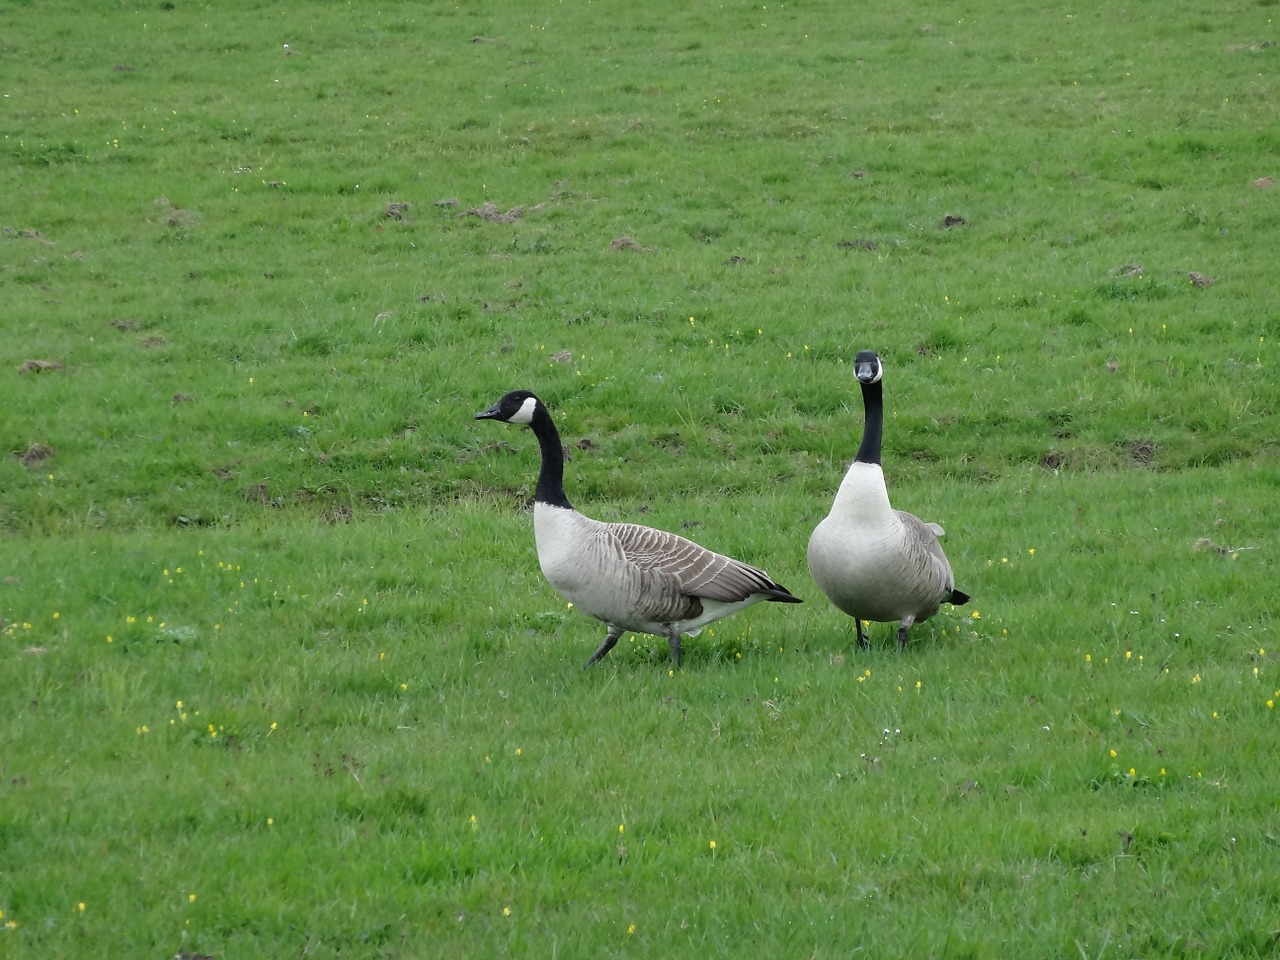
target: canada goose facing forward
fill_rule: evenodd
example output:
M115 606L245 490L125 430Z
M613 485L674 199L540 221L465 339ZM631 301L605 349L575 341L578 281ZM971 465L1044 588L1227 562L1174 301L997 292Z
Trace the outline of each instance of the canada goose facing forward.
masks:
M759 569L710 551L678 535L636 524L600 522L578 512L568 501L563 486L564 455L557 429L545 405L532 392L517 389L474 417L530 426L538 440L542 457L533 507L535 540L541 570L549 583L581 612L608 625L605 639L583 668L604 658L626 631L667 637L673 665L680 667L682 634L695 634L705 625L763 600L797 604L801 601Z
M868 646L861 621L898 622L898 646L905 647L909 627L934 615L942 602L962 604L971 598L955 588L953 571L938 541L943 528L891 507L881 464L883 424L882 363L873 351L860 351L855 358L855 375L861 386L865 414L864 433L855 459L846 473L827 517L815 527L808 545L808 564L814 581L838 609L855 618L859 647Z

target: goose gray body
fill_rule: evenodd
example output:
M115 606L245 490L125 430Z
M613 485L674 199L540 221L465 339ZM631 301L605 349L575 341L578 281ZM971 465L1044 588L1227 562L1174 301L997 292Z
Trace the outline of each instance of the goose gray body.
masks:
M679 535L636 524L602 522L583 515L569 504L563 489L563 454L557 431L544 405L529 391L514 391L476 417L530 425L539 440L543 459L534 504L534 532L540 567L547 581L581 613L607 624L606 638L586 666L605 656L625 631L638 632L667 637L673 663L680 665L680 636L695 634L705 625L761 601L801 602L759 569L707 549Z
M909 627L934 615L942 603L964 603L970 597L955 589L954 574L938 540L943 528L891 506L880 461L883 416L880 360L872 351L859 352L854 371L862 387L866 416L862 445L840 486L829 513L815 528L808 544L808 562L814 581L835 606L856 620L859 646L866 646L861 620L899 623L898 644L905 645Z

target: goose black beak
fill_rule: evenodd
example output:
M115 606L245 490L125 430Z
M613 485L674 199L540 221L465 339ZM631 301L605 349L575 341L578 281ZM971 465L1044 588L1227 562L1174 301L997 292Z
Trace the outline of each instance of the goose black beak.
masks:
M857 380L864 386L878 382L882 375L882 367L879 357L873 350L862 350L857 353L854 362L854 373Z
M493 406L481 412L474 415L474 419L478 420L491 419L501 419L500 404L494 404Z

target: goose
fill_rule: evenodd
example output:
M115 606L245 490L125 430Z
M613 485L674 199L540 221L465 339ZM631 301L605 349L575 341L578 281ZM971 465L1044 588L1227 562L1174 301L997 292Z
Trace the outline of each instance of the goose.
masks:
M509 392L475 418L530 426L538 441L542 455L533 508L535 541L541 570L551 585L580 612L608 625L604 641L583 665L584 670L606 656L625 632L639 632L667 638L674 668L680 667L682 634L695 635L706 625L761 601L792 603L802 602L761 570L709 550L681 536L638 524L601 522L578 512L567 499L563 485L564 453L556 426L543 401L526 389Z
M881 464L883 424L882 379L884 367L875 351L859 351L853 368L862 391L865 419L861 445L837 492L829 514L813 530L807 549L808 565L815 583L838 609L855 618L859 648L868 647L861 621L898 622L898 645L905 648L909 627L934 615L942 603L963 604L972 598L955 588L954 573L938 541L944 529L891 506Z

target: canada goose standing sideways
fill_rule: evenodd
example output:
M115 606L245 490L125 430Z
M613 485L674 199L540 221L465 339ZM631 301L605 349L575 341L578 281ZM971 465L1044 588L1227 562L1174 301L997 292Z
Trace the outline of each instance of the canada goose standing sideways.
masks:
M636 524L599 522L578 512L568 501L563 486L564 453L557 430L545 405L529 390L510 392L476 417L530 426L540 444L541 462L533 507L535 540L541 570L550 584L582 613L608 624L605 639L583 667L603 659L627 630L667 637L672 662L680 667L682 634L695 634L705 625L763 600L792 603L802 602L761 570L706 549L678 535Z
M861 386L865 416L863 437L855 459L846 473L827 517L816 526L808 544L808 562L812 578L836 607L856 619L858 646L867 647L861 620L899 622L898 645L904 648L909 627L934 615L942 602L962 604L971 598L955 588L953 571L938 541L943 528L891 507L880 460L883 428L882 365L877 353L862 350L855 358L855 375Z

